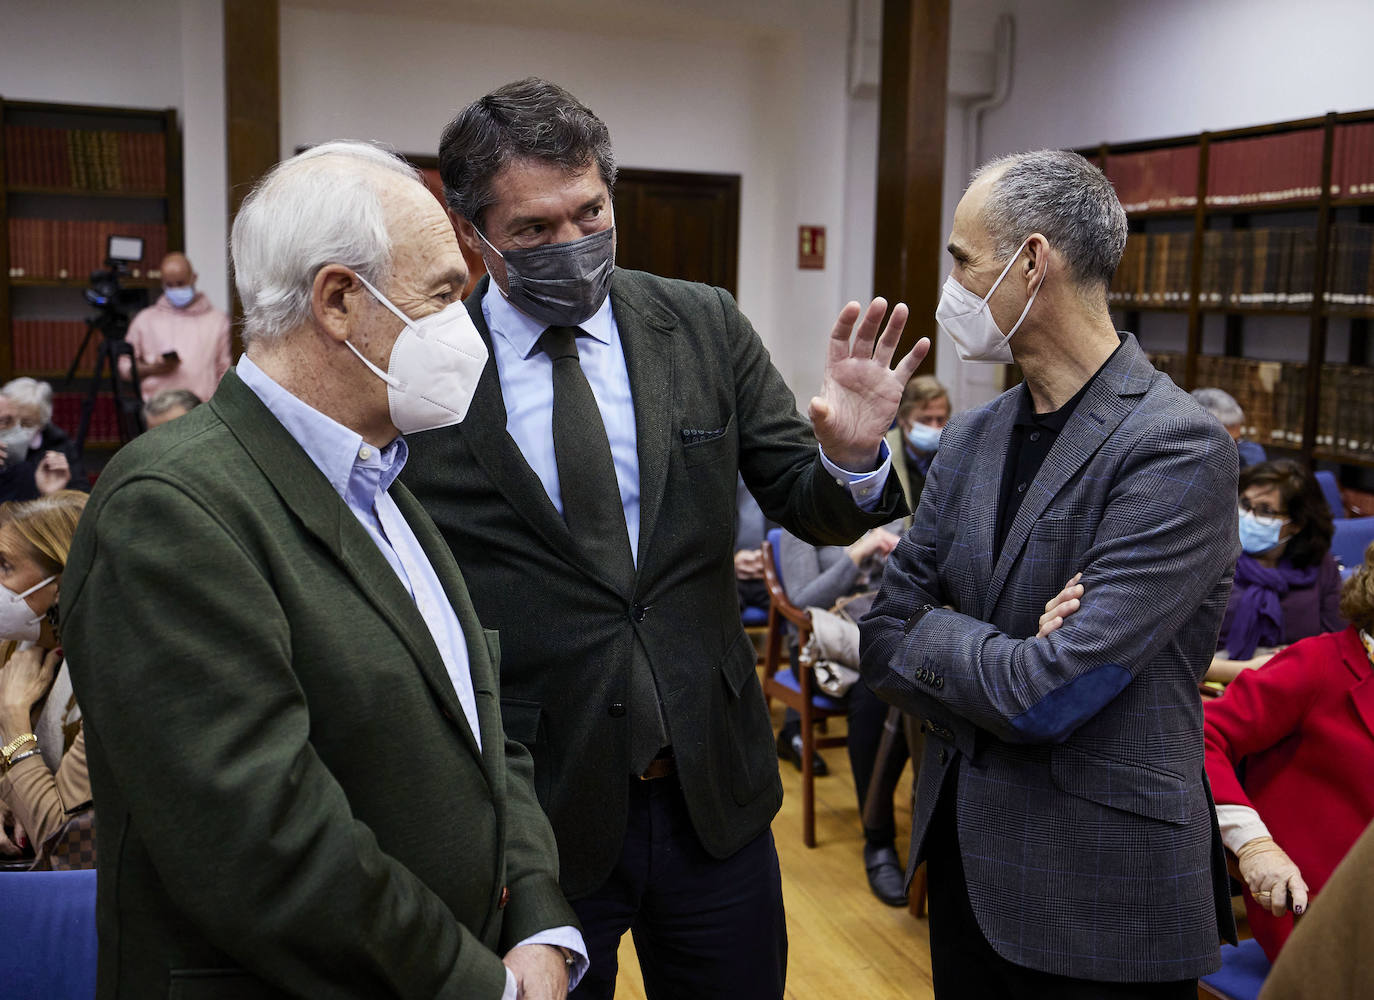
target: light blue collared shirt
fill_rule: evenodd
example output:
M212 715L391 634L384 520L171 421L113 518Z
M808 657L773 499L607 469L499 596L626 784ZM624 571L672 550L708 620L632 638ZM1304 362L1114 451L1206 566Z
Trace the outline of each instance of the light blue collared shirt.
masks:
M492 334L492 345L507 413L507 429L561 516L563 509L553 439L553 389L551 360L537 345L547 325L530 317L513 306L492 281L482 301L483 315ZM594 315L580 325L582 332L577 338L579 362L596 399L606 430L621 497L631 549L638 564L640 499L634 403L624 353L609 295ZM860 509L873 510L878 504L891 467L890 453L885 441L880 444L880 465L870 473L856 474L839 468L821 452L822 464L841 486L846 486Z
M365 442L360 435L305 403L266 375L245 353L236 364L236 373L294 438L366 530L415 603L439 651L475 741L481 749L481 736L465 635L439 579L418 540L388 492L402 470L408 455L408 445L400 436L380 450ZM570 988L587 969L586 948L580 933L571 927L559 927L536 934L519 944L545 944L569 948L581 957L570 978ZM502 1000L516 1000L514 975L507 969L507 988Z

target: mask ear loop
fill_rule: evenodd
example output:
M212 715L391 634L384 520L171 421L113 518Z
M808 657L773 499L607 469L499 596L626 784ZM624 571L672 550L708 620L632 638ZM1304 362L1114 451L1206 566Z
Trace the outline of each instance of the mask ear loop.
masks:
M999 344L999 348L1007 347L1010 341L1026 317L1047 277L1048 257L1045 262L1046 274L1032 293L1020 315L1010 331L1005 335ZM1030 237L1027 238L1008 263L984 300L984 305L988 307L990 316L990 298L1019 257L1021 251L1028 245Z

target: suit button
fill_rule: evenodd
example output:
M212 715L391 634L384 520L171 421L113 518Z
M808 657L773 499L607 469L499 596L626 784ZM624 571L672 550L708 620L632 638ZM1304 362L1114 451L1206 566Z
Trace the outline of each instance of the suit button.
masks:
M943 676L937 676L934 682L936 689L942 689L944 684Z
M637 623L641 623L646 619L648 607L636 604L632 610L632 618Z
M948 760L948 754L945 749L941 748L938 752L937 758L940 765L945 765Z
M618 718L623 717L626 713L626 708L624 703L618 702L610 704L609 715L614 718Z
M510 898L510 892L508 887L503 886L500 892L498 903L498 909L504 909L508 905Z

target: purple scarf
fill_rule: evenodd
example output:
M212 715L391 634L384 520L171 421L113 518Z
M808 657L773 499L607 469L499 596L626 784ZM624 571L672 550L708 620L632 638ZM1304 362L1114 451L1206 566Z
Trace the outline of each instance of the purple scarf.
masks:
M1283 559L1276 568L1267 568L1250 555L1242 553L1238 559L1230 602L1232 610L1231 621L1222 643L1232 660L1249 660L1260 645L1272 647L1279 645L1283 634L1281 598L1291 590L1312 587L1317 581L1319 566L1297 569Z

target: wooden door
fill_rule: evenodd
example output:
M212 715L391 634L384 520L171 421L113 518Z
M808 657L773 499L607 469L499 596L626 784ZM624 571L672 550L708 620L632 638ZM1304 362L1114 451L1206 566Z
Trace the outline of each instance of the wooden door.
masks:
M719 286L737 295L740 176L733 174L707 174L622 168L619 172L614 197L617 234L617 266Z

